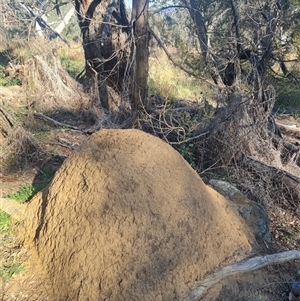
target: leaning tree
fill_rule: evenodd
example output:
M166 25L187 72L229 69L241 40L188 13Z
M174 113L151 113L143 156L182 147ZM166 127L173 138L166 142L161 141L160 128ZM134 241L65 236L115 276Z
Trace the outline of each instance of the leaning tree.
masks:
M83 45L86 63L85 74L85 79L89 86L92 87L103 108L111 112L116 110L133 108L135 109L148 108L149 104L147 100L148 52L148 0L133 0L131 19L128 18L125 5L124 0L75 0L75 6L83 41Z

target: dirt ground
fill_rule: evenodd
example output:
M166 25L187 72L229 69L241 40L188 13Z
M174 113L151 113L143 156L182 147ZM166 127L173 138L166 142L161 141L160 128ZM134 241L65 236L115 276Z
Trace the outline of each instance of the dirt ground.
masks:
M248 301L295 301L300 300L300 296L291 296L289 280L294 279L300 281L300 262L296 261L284 264L271 266L266 268L240 276L231 277L222 281L209 290L201 300L208 301L221 301L225 300ZM25 301L59 301L57 300L51 300L51 285L48 281L36 255L29 250L25 249L21 242L12 237L8 238L2 235L0 238L0 263L8 262L16 256L24 260L25 271L12 278L10 281L4 282L0 277L0 300L11 301L16 300ZM43 129L47 129L47 135L40 137L45 151L46 156L42 160L18 170L0 175L0 196L4 196L12 192L16 192L21 185L33 182L42 165L42 161L46 161L56 155L67 157L87 139L87 136L79 132L66 129L61 130L56 128L52 125L47 124L42 120L35 120ZM269 248L264 249L263 253L271 253L292 248L296 249L300 249L300 243L299 224L289 212L282 211L279 217L277 212L269 212L270 218L270 230L272 237L273 246ZM286 125L293 126L300 129L300 119L295 120L292 116L279 116L278 121ZM73 115L64 115L62 116L57 115L61 122L72 122ZM300 138L294 135L290 136L286 135L294 143L300 143ZM54 168L60 167L54 163Z

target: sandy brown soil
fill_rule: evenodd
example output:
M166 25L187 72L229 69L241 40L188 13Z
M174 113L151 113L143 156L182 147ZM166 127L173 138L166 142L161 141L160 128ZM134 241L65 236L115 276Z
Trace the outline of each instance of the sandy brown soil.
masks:
M67 159L57 173L48 189L39 194L26 206L24 226L25 231L24 240L25 245L35 249L54 288L59 287L57 292L52 292L51 296L60 300L166 300L183 299L189 292L195 281L223 265L231 263L250 255L255 246L254 237L230 202L216 192L205 185L196 173L171 146L152 136L136 130L101 130L93 135L75 152Z

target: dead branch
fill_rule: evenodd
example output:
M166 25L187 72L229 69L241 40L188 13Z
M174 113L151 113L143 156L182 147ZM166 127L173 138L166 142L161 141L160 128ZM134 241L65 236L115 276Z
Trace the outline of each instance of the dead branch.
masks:
M227 266L207 277L199 283L195 290L192 291L183 301L193 301L200 300L200 298L206 291L208 289L223 279L234 275L252 271L257 270L269 265L274 264L278 264L297 259L300 259L300 250L291 250L275 254L260 256L255 256Z
M118 128L118 129L131 127L134 122L135 118L135 116L134 115L126 119L120 124L117 123L111 120L114 116L111 114L107 116L103 116L96 124L91 127L87 128L82 128L63 123L60 122L41 113L34 113L33 115L38 118L46 120L51 122L57 126L64 127L74 131L79 131L86 134L91 134L101 129L108 128L112 129L113 128Z
M191 137L186 139L182 141L176 142L169 142L169 144L174 145L178 145L183 144L189 142L193 140L199 139L201 137L205 136L209 134L209 131L208 131L206 132L205 132L196 136Z
M41 113L34 113L33 115L38 118L43 119L44 119L51 122L57 126L65 127L76 131L81 131L83 130L79 128L68 124L62 123L51 118Z
M284 175L292 179L298 184L300 184L300 178L285 171L272 166L267 164L267 163L260 161L250 156L246 156L244 160L244 162L248 162L248 164L251 160L251 162L256 164L256 167L259 172L260 169L264 169L265 170L266 168L270 170L270 172L276 172L277 175L282 174L280 175Z
M157 9L152 12L151 15L152 17L155 14L159 13L164 10L167 10L171 8L171 9L174 8L182 8L187 9L189 8L185 5L167 5L169 6L164 6Z
M281 123L277 121L276 122L276 123L280 130L283 134L290 135L298 139L300 139L300 128L295 125L286 125Z
M0 132L4 135L2 136L7 137L9 131L13 128L15 124L15 120L14 119L11 115L7 110L5 110L3 106L0 106Z
M250 170L254 170L258 174L262 173L266 173L270 175L274 183L278 184L279 187L285 187L289 189L298 201L299 199L300 201L300 178L286 171L276 168L258 160L253 158L253 157L248 156L244 158L243 162L245 166L246 167Z
M168 112L187 112L191 114L195 114L199 111L200 107L198 106L184 106L186 107L182 107L170 108L169 107ZM160 113L160 107L159 109L156 105L151 111L152 114L156 115Z
M145 111L140 115L141 119L139 119L139 127L145 131L150 132L159 137L168 143L174 145L178 145L186 143L190 141L195 140L207 135L209 131L204 130L202 125L203 121L203 116L205 113L205 108L198 106L186 107L188 106L175 108L167 101L158 106L150 113ZM188 118L184 117L188 116Z

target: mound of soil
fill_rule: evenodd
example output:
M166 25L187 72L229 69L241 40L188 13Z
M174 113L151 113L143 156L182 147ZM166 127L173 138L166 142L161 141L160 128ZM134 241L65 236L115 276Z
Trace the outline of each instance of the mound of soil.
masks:
M159 139L137 130L101 130L93 135L76 151L66 160L56 174L50 186L33 198L26 208L26 220L24 224L26 230L25 243L30 248L34 247L53 286L53 300L181 300L191 291L196 282L221 266L240 260L251 253L254 238L235 210L227 200L204 183L178 152Z

